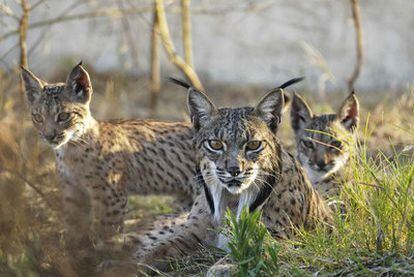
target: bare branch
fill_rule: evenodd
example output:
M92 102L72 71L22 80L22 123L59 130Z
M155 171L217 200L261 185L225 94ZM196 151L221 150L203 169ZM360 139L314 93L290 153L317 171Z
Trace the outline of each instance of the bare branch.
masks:
M184 52L184 56L185 62L189 65L194 68L193 61L192 47L191 30L190 6L190 0L181 0L181 9L182 31L183 44Z
M20 58L20 66L26 67L28 66L27 57L27 42L26 44L27 35L28 23L30 10L30 6L28 2L28 0L21 0L21 3L22 15L19 22L19 36Z
M45 2L47 1L45 0L39 0L31 6L30 11L33 11L34 10L39 6Z
M134 39L131 32L131 27L129 23L128 17L125 14L125 16L121 18L121 22L124 35L126 40L129 45L129 49L131 54L132 62L136 69L139 67L138 59L139 59L138 51L135 45ZM120 2L117 2L120 10L124 10L124 7L122 1L118 1Z
M185 75L196 88L200 90L204 90L202 84L197 75L191 66L184 61L176 52L174 45L171 38L167 21L165 13L163 0L155 0L156 6L156 10L159 23L160 33L163 45L168 55L171 62L181 71L185 74Z
M151 60L150 67L151 65L150 72L151 72L150 79L150 87L149 85L150 93L150 109L152 116L155 115L160 89L160 58L159 56L160 48L159 22L156 10L156 5L154 2L153 20L151 34Z
M89 12L70 15L64 15L53 18L40 21L31 24L27 27L30 29L40 28L52 24L61 23L69 21L78 20L84 20L84 19L88 20L100 17L122 18L126 14L132 14L145 13L151 10L147 7L143 8L129 9L122 10L115 8L111 8ZM19 33L19 29L10 31L4 34L0 37L0 42L10 37Z
M352 16L355 29L356 33L356 51L357 55L356 58L356 62L353 73L352 74L348 81L348 87L349 91L353 91L354 89L354 85L358 77L359 77L363 62L363 52L362 29L361 24L360 13L359 0L350 0L351 5L352 9Z
M28 186L34 190L45 202L53 211L54 209L54 207L46 196L37 186L32 183L26 178L21 174L17 172L8 169L2 168L0 168L0 172L6 172L13 175L21 180Z
M11 10L9 6L0 3L0 13L4 13L3 14L12 18L16 20L17 21L19 21L19 17Z
M20 59L20 67L23 67L28 68L27 53L27 33L29 21L30 7L28 0L21 0L21 4L22 14L19 23L19 37ZM24 84L23 80L20 80L20 101L22 109L24 109L25 105L24 100Z

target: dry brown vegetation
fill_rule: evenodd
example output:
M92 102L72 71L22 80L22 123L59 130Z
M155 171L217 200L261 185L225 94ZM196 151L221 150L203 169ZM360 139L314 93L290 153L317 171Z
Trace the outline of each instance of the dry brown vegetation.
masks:
M61 220L60 192L54 168L53 151L40 141L26 112L21 112L17 95L19 90L18 75L3 75L1 80L0 143L0 275L25 276L32 274L46 276L62 275L71 276L71 272L83 275L92 273L99 262L106 258L115 256L119 257L123 255L118 252L110 252L78 253L75 257L66 250L63 235L63 224ZM365 132L364 124L369 117L369 130L373 130L368 138L371 153L381 149L392 156L394 146L400 149L410 150L413 140L411 124L413 101L413 91L406 90L398 98L386 97L375 97L382 100L370 101L372 94L360 94L363 118L360 130L361 134ZM97 74L92 71L92 78L95 89L92 104L93 115L98 118L135 117L146 117L149 112L149 99L146 88L148 82L111 74ZM211 98L220 105L237 106L255 103L267 89L259 87L240 87L217 84L207 84L207 91ZM160 109L155 117L165 120L182 120L186 118L185 91L170 84L164 84L160 96ZM169 199L156 197L138 197L130 200L131 211L129 221L131 228L136 228L142 221L155 215L170 212ZM292 150L292 134L286 117L279 135L284 145ZM323 101L337 107L341 98L334 94ZM50 79L54 80L64 80L66 69ZM328 104L314 107L318 112L329 110ZM316 103L314 95L304 92L311 103Z
M41 141L32 125L24 101L18 70L4 70L0 68L0 276L92 276L96 274L96 266L105 259L126 257L129 252L116 250L109 251L96 248L93 252L82 249L69 250L70 242L65 241L59 187L52 150ZM114 5L86 12L75 13L70 9L65 13L29 25L28 18L32 11L48 1L30 1L21 0L19 14L9 14L4 5L0 7L0 12L13 18L17 28L0 35L0 42L17 35L18 43L0 55L0 61L14 49L19 49L19 59L16 63L27 67L29 49L26 44L27 32L35 28L48 28L54 24L70 21L97 18L122 18L130 46L130 51L134 51L133 40L128 34L131 30L126 16L150 13L151 39L148 43L151 49L150 62L150 78L133 76L116 72L95 72L92 64L85 64L91 75L94 88L92 111L96 119L119 118L144 118L150 116L163 120L185 120L187 116L185 91L163 81L160 75L160 55L163 48L171 63L197 87L204 88L213 101L223 106L241 106L254 104L270 87L221 84L206 82L202 84L193 67L189 0L180 0L183 54L178 53L171 38L165 10L168 4L161 0L155 0L147 6L134 5L134 1L114 1ZM366 142L369 154L374 157L382 152L391 162L398 153L412 158L414 133L412 124L414 101L414 88L408 87L403 91L378 91L357 93L362 109L361 114L360 139ZM130 209L127 224L128 230L136 231L156 216L173 211L169 197L131 197L128 204ZM280 264L285 265L295 259L312 273L328 268L325 264L338 268L348 266L349 261L328 260L318 257L318 266L306 264L310 249L295 247L295 253L282 253ZM354 86L363 65L362 33L358 0L350 0L356 32L356 65L349 81L349 88ZM323 112L335 110L346 95L342 92L321 95L311 92L298 90L308 99L314 111ZM180 268L202 274L214 260L215 253L206 250L201 257L181 261L176 272L181 272ZM388 253L379 253L373 260L361 254L361 260L371 267L370 263L383 265L385 274L390 272L394 261L397 267L401 266L414 252L412 248L397 252L397 257L387 268L381 261L389 258ZM305 51L309 57L323 72L322 80L334 79L321 53L304 43ZM287 115L279 132L283 146L294 152L294 143ZM75 61L54 65L54 76L48 76L48 81L63 81ZM246 7L253 10L272 5L271 1L257 5L252 1ZM358 266L352 265L348 271L336 271L344 274L359 270ZM408 262L407 270L399 273L414 273L414 266ZM330 247L326 245L315 247L322 252ZM301 273L289 268L288 273L292 275ZM210 8L209 13L224 13ZM361 226L366 223L365 218L361 217ZM399 262L401 252L405 255ZM355 257L361 253L355 250ZM77 5L82 1L73 1ZM83 1L88 4L94 1Z

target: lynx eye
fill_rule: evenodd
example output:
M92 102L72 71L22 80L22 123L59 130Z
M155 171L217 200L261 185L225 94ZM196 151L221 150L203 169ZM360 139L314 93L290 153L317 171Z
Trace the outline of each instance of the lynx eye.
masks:
M252 151L259 150L262 146L262 142L260 141L249 141L246 145L246 150L248 151Z
M314 146L313 142L312 142L308 140L302 140L303 145L307 148L312 149L314 148Z
M333 149L338 150L340 150L342 147L342 143L339 141L333 141L329 144L331 145Z
M63 122L68 120L70 117L70 113L63 112L59 114L57 119L59 122Z
M212 150L217 151L223 150L224 146L222 142L218 140L209 140L208 143L208 145Z
M34 121L38 123L42 123L43 121L43 117L39 114L32 114L32 117Z

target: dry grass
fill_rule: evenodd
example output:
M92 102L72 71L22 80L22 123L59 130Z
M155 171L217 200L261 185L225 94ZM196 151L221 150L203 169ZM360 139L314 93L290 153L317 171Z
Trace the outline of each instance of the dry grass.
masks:
M95 253L78 252L75 256L66 250L64 241L59 188L55 172L53 152L39 140L26 112L22 111L18 95L18 75L8 75L0 72L0 234L0 276L73 276L77 273L84 276L94 274L95 267L102 259L121 254L95 251ZM408 150L413 143L413 134L411 122L414 98L411 91L407 90L397 99L384 98L376 94L375 101L369 100L373 94L359 95L362 106L362 126L368 118L372 129L367 141L370 153L376 153L379 149L391 156L394 152L393 148ZM92 106L93 115L98 118L137 117L146 117L150 112L147 107L149 103L148 84L146 80L109 73L104 75L91 73L95 89ZM207 87L208 94L218 105L241 106L255 103L267 89L258 87L240 87L214 84ZM170 84L165 84L161 93L157 118L165 120L182 120L186 118L186 92ZM130 200L131 213L130 218L136 224L154 215L169 212L170 199L155 197L138 197ZM280 131L281 143L293 150L292 134L286 117ZM333 104L336 108L342 98L336 95L328 98L327 103L334 98ZM327 106L313 106L315 111L327 111ZM66 76L58 74L50 80L64 80ZM305 93L310 101L311 96Z

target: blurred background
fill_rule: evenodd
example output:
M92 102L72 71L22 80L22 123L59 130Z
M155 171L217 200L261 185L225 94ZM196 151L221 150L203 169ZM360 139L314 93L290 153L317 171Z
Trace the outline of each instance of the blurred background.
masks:
M346 83L353 71L356 61L356 34L350 1L314 0L305 1L253 0L245 1L229 0L223 1L215 0L179 1L163 1L169 33L177 55L186 60L185 51L191 51L187 62L195 69L202 80L211 82L275 86L281 81L294 76L303 75L307 76L306 87L313 91L334 91L346 89ZM139 76L147 76L151 68L151 35L154 24L154 6L152 1L100 0L70 1L45 0L27 1L30 7L26 42L30 68L46 77L56 71L56 67L66 62L82 60L98 72L113 71ZM412 33L414 22L414 2L401 0L391 1L378 0L359 2L363 50L363 69L359 77L358 90L377 90L406 88L408 83L413 80L414 64L414 37ZM19 1L3 1L1 5L0 61L5 70L12 70L18 65L19 49L18 22L23 12ZM175 68L165 51L160 49L161 76L167 76L175 73ZM185 50L184 33L189 31L189 44ZM158 44L169 43L163 39ZM188 5L188 9L182 9L182 5Z
M196 87L205 91L218 106L238 106L254 104L267 90L277 86L294 77L305 76L305 81L291 89L304 95L315 112L336 111L342 101L352 89L356 90L362 107L360 132L372 153L383 152L392 157L395 149L412 150L412 128L414 65L414 1L359 0L309 0L305 1L257 0L139 0L0 0L0 275L16 276L70 274L79 271L80 266L88 274L102 258L93 256L86 265L65 253L61 235L63 231L60 206L60 193L55 174L53 151L41 142L31 123L20 77L20 66L28 67L39 77L49 82L64 81L72 68L81 60L90 74L94 88L92 112L97 119L127 117L151 117L166 120L184 120L187 114L185 90L168 83L166 77L173 76L188 80ZM169 201L158 197L140 197L130 200L130 221L140 221L151 216L170 211ZM291 128L286 119L279 134L285 146L294 152Z

